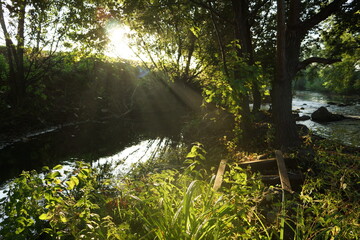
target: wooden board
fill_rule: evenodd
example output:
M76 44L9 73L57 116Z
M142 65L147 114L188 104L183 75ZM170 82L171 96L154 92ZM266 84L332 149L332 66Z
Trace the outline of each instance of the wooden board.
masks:
M275 154L278 167L279 174L282 188L292 193L293 192L291 188L290 182L287 171L283 156L281 151L277 150L275 150Z
M213 187L213 188L216 192L221 186L223 180L223 176L225 171L227 160L221 160L217 173Z
M268 158L270 159L261 159L248 161L240 162L240 165L255 164L259 164L264 163L273 162L277 159L273 158Z

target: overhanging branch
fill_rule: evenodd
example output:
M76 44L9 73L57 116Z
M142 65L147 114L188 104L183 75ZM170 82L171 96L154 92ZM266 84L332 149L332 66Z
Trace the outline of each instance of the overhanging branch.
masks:
M220 19L225 22L229 24L230 24L234 25L235 23L227 18L222 14L214 9L211 5L209 6L208 4L200 2L201 1L194 0L190 0L190 2L203 8L210 11L210 13L217 17L219 19ZM211 3L209 0L208 3Z
M313 63L330 64L332 64L336 62L340 62L342 60L340 59L332 59L317 57L311 57L299 63L297 70L298 71L299 71L306 68L309 65Z
M255 21L255 18L258 14L260 10L261 9L270 1L268 0L262 0L264 1L257 2L257 3L254 7L250 14L249 18L249 22L250 26L253 26Z
M340 9L341 5L345 3L347 1L345 0L335 0L329 4L321 9L319 12L303 22L301 25L302 29L304 32L305 33L318 24L334 13Z

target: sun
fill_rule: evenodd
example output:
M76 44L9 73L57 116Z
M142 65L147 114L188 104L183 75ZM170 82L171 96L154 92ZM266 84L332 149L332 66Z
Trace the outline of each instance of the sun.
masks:
M130 46L130 42L129 35L131 34L131 30L128 26L124 26L116 25L117 26L112 26L107 29L107 33L110 40L106 48L105 54L110 57L128 59L137 59L137 58Z

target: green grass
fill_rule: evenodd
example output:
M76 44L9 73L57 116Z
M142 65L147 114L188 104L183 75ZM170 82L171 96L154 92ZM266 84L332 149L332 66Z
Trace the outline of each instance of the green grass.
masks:
M248 169L242 169L235 163L228 164L222 188L218 191L212 190L214 174L199 167L199 162L204 161L205 152L200 149L191 152L192 160L188 160L183 169L169 169L156 172L154 165L139 166L141 170L120 179L114 176L108 176L108 169L102 172L98 169L93 169L87 164L79 162L72 172L61 172L61 166L46 170L43 178L34 172L25 172L13 181L5 199L0 200L0 209L2 221L0 225L0 239L179 239L290 239L336 239L356 239L360 236L359 213L359 156L356 152L348 153L342 148L327 142L315 143L316 157L311 163L306 164L307 176L301 191L297 193L284 195L278 186L266 186L259 180L259 176Z

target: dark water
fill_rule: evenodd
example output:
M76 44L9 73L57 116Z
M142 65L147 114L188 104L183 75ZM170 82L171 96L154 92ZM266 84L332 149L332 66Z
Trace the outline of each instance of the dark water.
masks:
M146 118L128 118L120 119L104 122L93 122L77 124L60 128L50 128L46 134L33 134L1 149L0 152L0 185L6 181L17 176L24 170L40 170L44 166L52 167L58 164L70 165L76 161L81 160L95 164L99 164L111 161L122 161L127 163L122 165L123 170L127 169L131 163L137 160L148 157L161 148L178 143L181 139L181 131L184 120L184 115L179 114L179 112L170 112L161 114L148 113Z
M333 113L358 117L360 116L360 107L359 96L326 95L321 93L317 93L308 91L297 91L294 96L293 103L293 110L299 110L300 116L305 115L311 116L313 112L322 106L326 107L329 111ZM345 119L340 121L325 123L318 123L311 120L297 122L305 125L315 133L323 137L333 139L345 144L360 147L360 120ZM347 106L339 106L339 104L350 104ZM331 102L338 104L329 104Z

